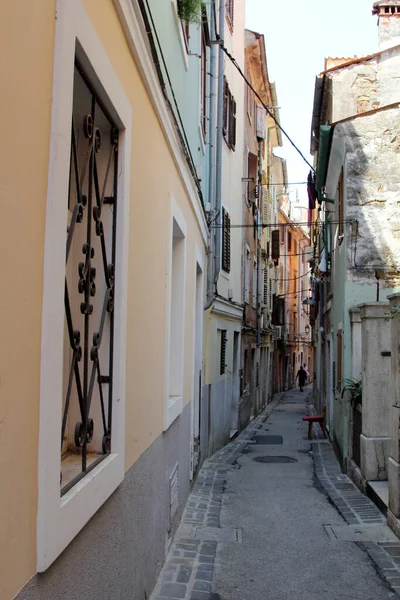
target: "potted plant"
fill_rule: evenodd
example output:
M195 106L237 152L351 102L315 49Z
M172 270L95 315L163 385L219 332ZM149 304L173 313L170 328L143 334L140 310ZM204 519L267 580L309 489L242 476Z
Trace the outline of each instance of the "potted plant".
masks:
M362 404L362 381L354 378L349 378L343 380L344 385L342 391L341 397L344 397L345 392L350 392L350 400L353 408L356 408L358 404Z
M178 13L181 20L186 23L193 23L200 24L202 21L202 9L204 5L204 0L178 0L177 6L178 8Z

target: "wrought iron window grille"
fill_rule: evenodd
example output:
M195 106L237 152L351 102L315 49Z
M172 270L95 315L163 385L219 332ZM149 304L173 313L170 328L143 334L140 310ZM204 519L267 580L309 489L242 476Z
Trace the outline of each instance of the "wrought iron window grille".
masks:
M119 131L87 79L81 66L75 62L74 93L71 133L70 181L68 198L69 218L66 240L66 261L64 302L65 308L64 369L64 394L61 429L61 496L68 491L111 452L112 406L113 400L114 317L117 210L118 151Z

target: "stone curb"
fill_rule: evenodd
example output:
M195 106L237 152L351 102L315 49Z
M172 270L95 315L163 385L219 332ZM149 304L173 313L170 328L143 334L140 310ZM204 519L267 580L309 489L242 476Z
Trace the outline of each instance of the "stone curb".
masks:
M357 488L348 476L342 473L333 449L330 443L321 444L313 441L312 446L315 477L333 504L346 522L350 525L386 525L386 521L376 505ZM369 555L381 577L396 594L400 598L400 542L385 543L363 542L357 542L357 545Z

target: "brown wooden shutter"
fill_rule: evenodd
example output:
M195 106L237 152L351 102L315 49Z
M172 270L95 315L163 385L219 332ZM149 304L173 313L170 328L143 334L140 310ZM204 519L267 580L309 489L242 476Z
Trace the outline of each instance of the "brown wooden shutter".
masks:
M228 132L228 111L229 95L229 91L228 84L225 76L224 79L224 88L223 109L223 134L226 139Z
M263 303L266 308L268 305L268 295L269 291L268 282L268 271L266 267L264 270L264 278L263 297Z
M279 261L280 253L280 242L279 229L272 231L271 236L272 247L271 250L271 255L272 259L276 262Z
M229 138L229 142L232 149L235 150L236 140L236 103L231 94L230 97L230 121Z
M230 272L230 261L231 257L230 238L230 217L228 213L222 208L222 224L223 228L222 245L222 269L226 272Z
M272 319L273 325L284 326L285 300L274 294L273 299L273 310Z
M277 317L278 312L278 308L277 303L278 298L274 293L273 297L272 314L272 324L275 325L277 324L278 316Z
M265 190L263 190L263 218L264 224L266 224L270 221L268 221L269 217L268 195L268 192Z

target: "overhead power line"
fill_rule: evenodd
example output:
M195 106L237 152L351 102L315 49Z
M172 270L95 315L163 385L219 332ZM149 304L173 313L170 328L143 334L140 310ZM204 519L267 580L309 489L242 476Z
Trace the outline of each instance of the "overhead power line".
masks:
M241 68L234 57L230 53L227 48L222 45L222 40L219 40L221 48L232 63L238 71L246 83L250 88L256 96L266 111L273 120L277 126L290 143L298 153L311 170L315 173L315 169L307 159L289 135L283 128L280 124L275 116L267 106L262 99L258 93L246 77Z
M197 174L195 162L191 150L186 131L180 111L163 51L148 0L144 0L145 6L142 0L139 1L142 6L142 14L143 18L149 16L151 24L145 22L146 32L149 36L154 34L171 93L177 116L175 114L166 91L160 64L158 58L153 54L153 59L161 87L163 91L165 99L169 103L172 114L177 126L177 130L180 136L183 147L191 173L195 182L200 200L204 206L204 201L202 193L201 184ZM153 45L153 51L157 56L157 50L155 47L154 41L150 40L150 45ZM148 10L146 12L145 4Z
M308 222L295 222L283 223L276 223L244 224L231 224L230 227L232 229L249 228L265 228L272 227L278 229L282 227L294 227L292 228L301 227L321 227L325 224L321 222L312 222L309 226ZM343 220L328 221L330 225L337 225L352 224L358 221L355 219L345 219ZM222 228L226 227L222 224L217 224L212 226L215 228Z
M273 278L272 280L278 282L287 282L299 280L305 277L311 273L312 273L312 269L311 269L302 275L294 278L288 279Z

